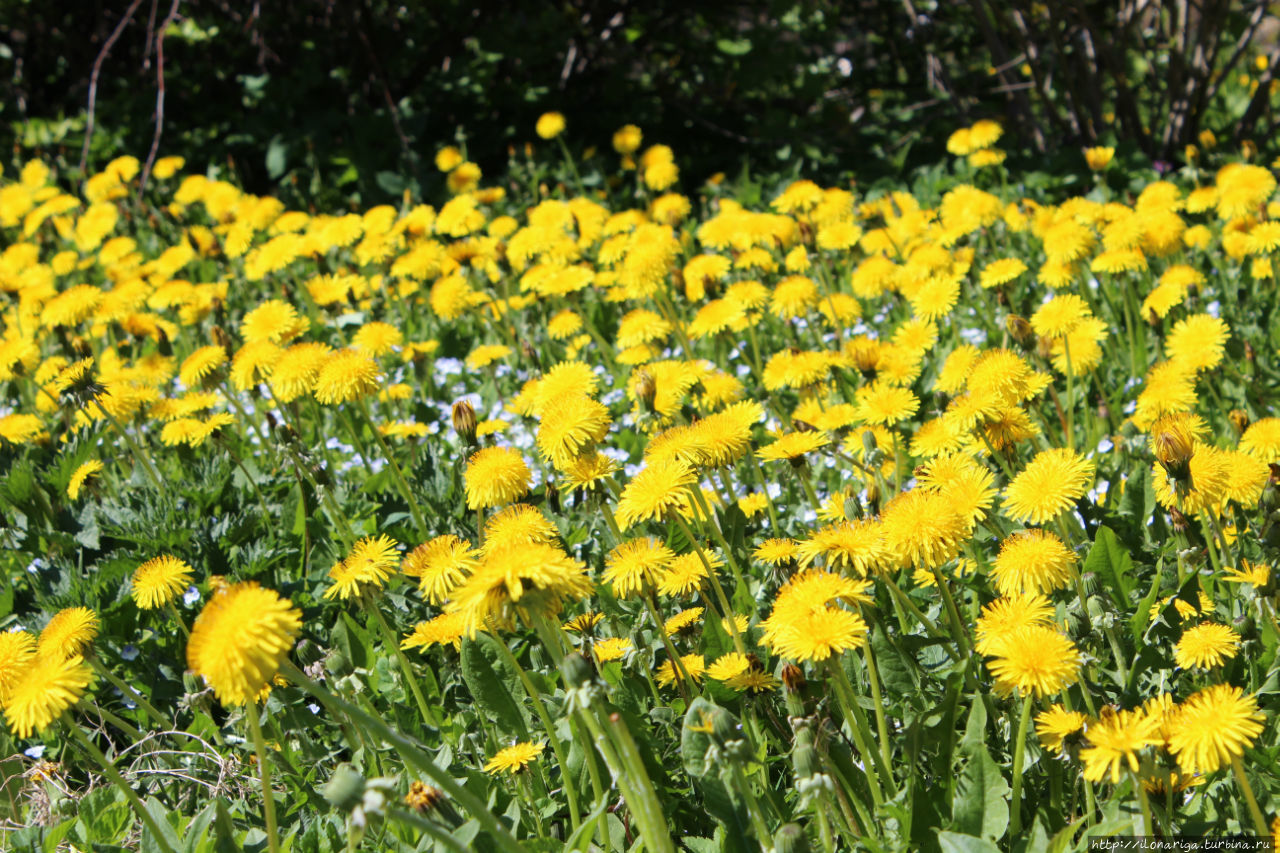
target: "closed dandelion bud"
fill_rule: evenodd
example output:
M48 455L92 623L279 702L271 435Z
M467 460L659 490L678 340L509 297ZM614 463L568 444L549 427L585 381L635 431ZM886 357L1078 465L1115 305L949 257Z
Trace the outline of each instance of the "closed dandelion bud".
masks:
M214 325L211 330L211 335L214 343L222 348L229 358L233 357L236 349L232 340L226 331L220 325Z
M1194 450L1192 436L1188 430L1171 427L1159 431L1152 439L1152 450L1157 459L1171 477L1180 481L1186 480L1190 474L1189 463Z
M1246 341L1244 345L1244 355L1246 360L1252 364L1255 362L1256 354L1254 349L1251 343Z
M1005 322L1006 329L1012 338L1020 344L1025 344L1034 336L1034 331L1029 321L1020 315L1012 314L1006 317Z
M1040 358L1047 360L1051 358L1053 340L1045 336L1040 336L1036 339L1035 346L1037 354Z
M594 674L591 665L582 654L575 652L566 656L561 663L560 667L565 680L565 684L571 689L590 683L594 680Z
M364 777L349 764L343 763L336 768L328 783L321 789L322 796L333 806L348 813L363 801L366 784Z
M1176 508L1170 508L1169 511L1172 525L1175 532L1183 532L1187 529L1188 525L1186 517Z
M1162 320L1158 313L1153 309L1149 309L1145 317L1146 322L1155 329L1159 330L1162 324Z
M742 727L739 721L727 711L718 707L712 715L713 736L722 743L726 744L742 739Z
M799 224L799 229L801 240L804 244L812 244L815 234L812 224L807 221L801 221Z
M773 848L776 853L807 853L810 849L809 843L806 833L798 824L790 823L781 827L775 835Z
M873 342L857 345L852 354L854 366L868 379L875 378L880 360L880 354L879 347Z
M796 734L794 757L796 775L797 779L805 779L813 776L821 772L821 766L819 758L812 742L812 735L808 728L801 728Z
M786 689L790 692L796 692L804 688L806 684L806 679L803 670L798 666L794 664L787 664L782 668L781 675L781 679Z
M1228 417L1238 434L1243 434L1250 424L1250 419L1248 413L1241 409L1234 409L1229 412Z
M1263 488L1259 503L1264 511L1269 512L1280 507L1280 488L1273 479Z
M323 487L327 487L333 483L326 467L320 463L311 467L311 472L312 476L316 483Z
M421 814L431 811L444 799L444 792L440 789L418 781L414 781L404 799L406 805Z
M861 439L864 450L867 454L873 453L877 448L877 441L873 431L867 430L861 434Z
M456 434L469 446L476 444L477 417L473 406L467 400L460 400L453 405L451 413L452 424Z
M647 371L641 371L638 377L636 385L636 394L644 409L649 412L653 412L656 395L656 383L652 375Z
M548 482L545 488L545 496L548 504L553 512L557 513L561 512L561 508L560 493L553 483Z
M520 340L520 347L521 353L524 359L532 364L536 367L540 367L540 360L537 351L528 340Z

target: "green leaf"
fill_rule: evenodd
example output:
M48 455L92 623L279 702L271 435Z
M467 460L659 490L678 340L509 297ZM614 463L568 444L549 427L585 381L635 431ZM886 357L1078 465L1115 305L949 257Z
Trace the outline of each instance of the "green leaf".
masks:
M483 634L474 639L463 639L460 658L462 676L478 707L494 719L504 734L528 741L529 735L524 710L515 697L517 692L523 696L523 690L515 685L516 676L496 668L495 663L498 659L498 652L491 646L500 641Z
M214 847L215 853L231 853L240 849L236 839L236 832L232 818L227 808L225 798L215 798L214 803L216 810L216 816L214 824L214 831L216 842Z
M181 840L167 818L173 812L153 797L149 797L145 802L146 810L152 818L169 849L174 851L182 849ZM144 827L141 839L140 850L146 853L153 851L161 853L164 849L153 836L150 828Z
M987 712L979 694L975 693L971 698L971 709L966 726L966 731L960 743L960 750L962 754L975 754L979 748L985 749L985 738L987 719Z
M717 39L716 46L721 52L731 56L743 56L751 52L753 45L749 38L731 39L722 39Z
M1000 849L992 842L982 838L948 831L938 833L938 841L943 853L1000 853Z
M1162 577L1163 557L1157 562L1157 567L1153 576L1151 586L1147 594L1139 604L1130 618L1131 634L1136 644L1142 639L1150 619L1150 611L1160 594Z
M1009 805L1006 799L1009 795L1010 789L996 763L985 746L978 746L969 755L968 760L962 772L952 806L953 827L961 832L994 841L1003 836L1009 824Z
M272 180L279 179L285 172L287 165L287 145L280 134L273 137L268 145L265 162L268 175Z
M691 777L700 778L708 774L713 769L706 763L706 752L711 743L710 733L700 730L708 725L712 715L723 709L699 696L690 705L685 715L682 725L680 749L683 763L686 771Z
M1119 541L1114 531L1105 525L1099 527L1092 547L1084 563L1084 572L1091 572L1104 579L1109 593L1118 606L1127 607L1135 582L1133 576L1133 562L1128 552Z

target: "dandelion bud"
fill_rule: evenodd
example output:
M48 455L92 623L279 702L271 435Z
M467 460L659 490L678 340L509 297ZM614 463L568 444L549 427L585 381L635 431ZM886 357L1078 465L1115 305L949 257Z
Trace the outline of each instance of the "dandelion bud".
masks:
M1250 419L1246 411L1239 409L1234 409L1229 412L1228 417L1238 434L1243 434L1250 424Z
M1025 344L1033 337L1034 332L1030 323L1027 319L1019 315L1011 314L1006 317L1005 322L1006 329L1012 338L1020 344Z
M211 336L214 343L222 348L229 358L233 357L236 349L232 340L226 331L221 326L213 325L211 331Z
M520 344L521 353L524 359L532 364L536 367L540 367L540 360L537 351L529 341L521 339Z
M405 804L420 814L424 814L433 810L444 798L444 793L441 789L431 786L419 781L413 781L404 799Z
M1173 528L1177 532L1183 532L1187 529L1188 525L1186 517L1176 508L1170 508L1169 512Z
M1189 464L1194 451L1194 437L1184 420L1175 418L1163 418L1155 424L1155 429L1151 442L1151 449L1156 458L1172 478L1182 481L1189 477Z
M857 343L853 348L852 357L854 365L866 378L871 379L876 375L880 359L879 345L873 341L865 341Z
M636 384L636 394L646 411L653 412L656 398L656 383L652 375L646 370L640 372Z
M807 727L797 729L795 737L794 761L797 778L808 778L822 771L816 750L813 745L813 738L811 730Z
M870 430L864 430L861 435L861 440L864 450L868 454L873 453L877 448L877 441L874 433Z
M1259 501L1260 506L1264 511L1270 512L1280 506L1280 485L1278 485L1273 474L1269 481L1263 489Z
M775 835L773 848L776 853L808 853L810 847L807 836L802 828L797 823L788 823L780 828Z
M1050 359L1052 352L1052 348L1053 340L1046 336L1039 336L1035 342L1036 351L1039 357L1046 360Z
M1243 140L1241 144L1241 153L1245 160L1251 160L1255 158L1258 152L1257 146L1252 140Z
M559 491L553 483L547 482L545 489L545 493L546 501L554 513L561 513L561 504Z
M477 418L473 407L467 400L460 400L453 405L451 414L452 424L455 431L467 446L474 446L476 442Z
M794 664L786 664L781 671L781 679L786 689L790 692L796 692L804 688L806 680L803 670L798 666Z
M722 708L717 707L711 712L713 736L722 743L728 743L742 739L742 725L732 714Z
M561 663L560 667L567 686L572 689L591 683L594 679L594 675L591 665L582 654L575 652L566 656Z
M83 358L92 355L92 349L87 339L79 334L71 338L70 343L72 350L78 358Z
M336 768L328 783L323 786L321 792L326 801L342 811L350 811L362 802L366 785L364 777L349 764L343 763Z

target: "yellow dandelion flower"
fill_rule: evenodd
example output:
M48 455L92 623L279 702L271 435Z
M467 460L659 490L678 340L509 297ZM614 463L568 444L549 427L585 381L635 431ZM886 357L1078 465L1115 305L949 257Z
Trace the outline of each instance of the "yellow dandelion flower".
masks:
M542 754L545 748L545 743L541 742L537 743L521 742L505 748L496 753L484 766L484 771L492 775L499 775L503 774L514 775L522 771Z
M161 555L145 562L136 569L131 580L131 592L136 605L141 609L157 609L171 602L192 584L194 577L192 568L185 562L170 555Z
M1175 648L1175 659L1179 667L1186 669L1194 668L1207 669L1220 665L1235 656L1241 642L1238 634L1228 626L1210 622L1204 622L1184 631Z
M99 633L100 625L97 614L91 609L84 607L74 607L61 610L51 618L39 636L37 652L40 657L62 659L83 653L92 643Z
M1052 448L1041 452L1006 487L1004 499L1005 514L1014 520L1039 524L1049 522L1068 509L1092 487L1095 479L1095 464L1074 451L1063 448Z
M27 738L44 730L66 710L78 702L92 680L92 670L79 654L66 657L40 657L9 688L4 710L10 730L20 738Z
M187 666L203 677L223 704L236 706L249 703L276 674L281 662L286 658L301 627L301 612L286 599L250 580L222 588L210 599L193 624L187 650Z
M532 486L532 475L522 455L514 448L483 448L470 457L464 477L468 509L490 508L508 503L527 494Z

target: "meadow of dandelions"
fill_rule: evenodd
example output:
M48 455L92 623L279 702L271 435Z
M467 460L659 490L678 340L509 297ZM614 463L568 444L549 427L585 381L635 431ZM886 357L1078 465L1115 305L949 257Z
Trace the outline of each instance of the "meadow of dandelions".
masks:
M1006 165L994 121L958 130L937 181L871 192L810 182L683 184L677 154L630 125L588 152L559 114L547 114L501 176L487 176L456 147L437 152L447 196L343 212L302 212L160 159L144 191L132 156L79 183L36 160L0 175L0 491L4 844L15 849L286 850L918 851L1083 850L1098 835L1272 834L1280 807L1276 737L1280 418L1276 418L1280 201L1272 168L1211 145L1168 179L1117 174L1109 148L1084 152L1075 195L1032 193Z

